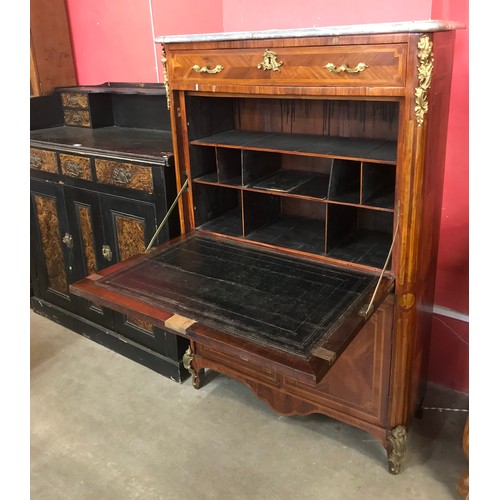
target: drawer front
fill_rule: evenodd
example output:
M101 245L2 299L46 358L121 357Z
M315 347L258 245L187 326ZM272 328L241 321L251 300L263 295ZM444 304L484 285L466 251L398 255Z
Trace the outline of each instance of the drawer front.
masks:
M64 109L64 121L66 125L74 126L91 127L90 115L89 111L84 110L70 109Z
M143 191L153 194L153 180L151 167L142 166L138 165L99 159L95 159L95 164L97 181L106 184L110 184L121 187Z
M244 375L252 377L254 379L274 385L278 385L280 382L280 377L272 371L258 366L237 355L231 355L212 347L197 343L196 346L196 353L202 357L213 362L222 364L228 368Z
M82 179L87 180L92 180L92 175L91 170L90 159L85 157L66 154L60 154L61 173L70 177Z
M63 106L68 107L82 108L84 109L88 108L88 95L84 93L61 93L61 98Z
M290 48L275 48L272 52L261 49L232 49L208 50L201 52L184 51L174 52L171 56L172 71L171 82L201 83L205 82L210 83L220 82L225 84L244 85L252 84L265 85L273 85L288 84L293 85L376 86L405 86L406 44L381 44L373 46L354 45L342 46Z
M42 150L38 149L30 148L30 168L36 170L40 170L46 172L54 173L58 173L56 153L51 151Z

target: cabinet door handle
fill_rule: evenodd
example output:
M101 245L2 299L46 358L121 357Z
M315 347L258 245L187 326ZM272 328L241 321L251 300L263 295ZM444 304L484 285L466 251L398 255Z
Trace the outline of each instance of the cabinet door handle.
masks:
M121 168L114 168L112 174L112 179L115 183L124 185L129 184L132 178L132 173L129 171L125 169Z
M62 241L67 247L71 249L73 246L73 240L72 236L68 233L65 233L65 235L62 239Z
M113 254L111 248L107 245L103 245L102 250L102 254L107 261L111 261L113 256Z
M206 66L200 67L199 65L195 65L191 68L197 73L205 73L214 74L219 73L224 69L222 65L217 65L212 69L210 69Z
M328 72L333 73L340 73L344 72L351 73L359 73L363 71L369 67L365 63L359 62L355 68L351 68L347 65L343 64L339 66L337 66L332 63L327 63L324 67Z

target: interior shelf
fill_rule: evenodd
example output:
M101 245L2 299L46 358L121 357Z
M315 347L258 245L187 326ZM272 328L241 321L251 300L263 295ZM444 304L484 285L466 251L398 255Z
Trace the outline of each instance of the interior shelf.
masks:
M197 228L205 231L234 237L242 237L242 229L241 208L235 208L203 224Z
M249 233L245 239L253 241L319 255L324 255L324 222L317 220L284 215Z
M382 268L389 252L391 243L391 235L387 233L378 231L372 231L364 229L360 229L349 234L337 243L327 254L327 256L340 260L378 268Z
M234 98L214 98L190 96L191 112L204 108L205 112L189 122L189 154L194 204L195 227L204 231L279 248L293 250L371 268L383 268L392 241L396 184L397 133L397 103L354 103L325 100L314 101ZM348 129L342 128L338 113L351 119Z
M285 193L294 193L321 198L326 198L329 177L318 173L295 170L279 170L279 171L256 183L252 183L248 186L255 189L262 190Z
M192 141L191 144L196 145L213 146L251 150L283 152L298 154L314 154L329 157L361 159L391 163L396 163L396 141L360 138L322 136L318 135L296 134L257 132L234 130L229 130Z

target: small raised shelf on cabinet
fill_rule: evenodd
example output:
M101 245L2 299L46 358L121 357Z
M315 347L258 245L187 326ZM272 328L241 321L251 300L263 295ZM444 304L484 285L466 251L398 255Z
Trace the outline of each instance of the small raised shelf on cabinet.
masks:
M380 269L385 262L391 241L393 221L396 166L396 142L389 140L230 130L190 141L190 150L196 226L203 231L243 239L261 244L280 247Z

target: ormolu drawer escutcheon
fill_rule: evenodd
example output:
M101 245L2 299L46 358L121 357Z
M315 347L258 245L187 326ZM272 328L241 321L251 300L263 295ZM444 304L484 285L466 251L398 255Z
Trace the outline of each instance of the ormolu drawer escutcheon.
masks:
M277 55L274 51L266 50L263 55L263 60L257 64L257 69L267 70L271 70L275 71L280 72L280 68L283 64L283 62L277 60Z

